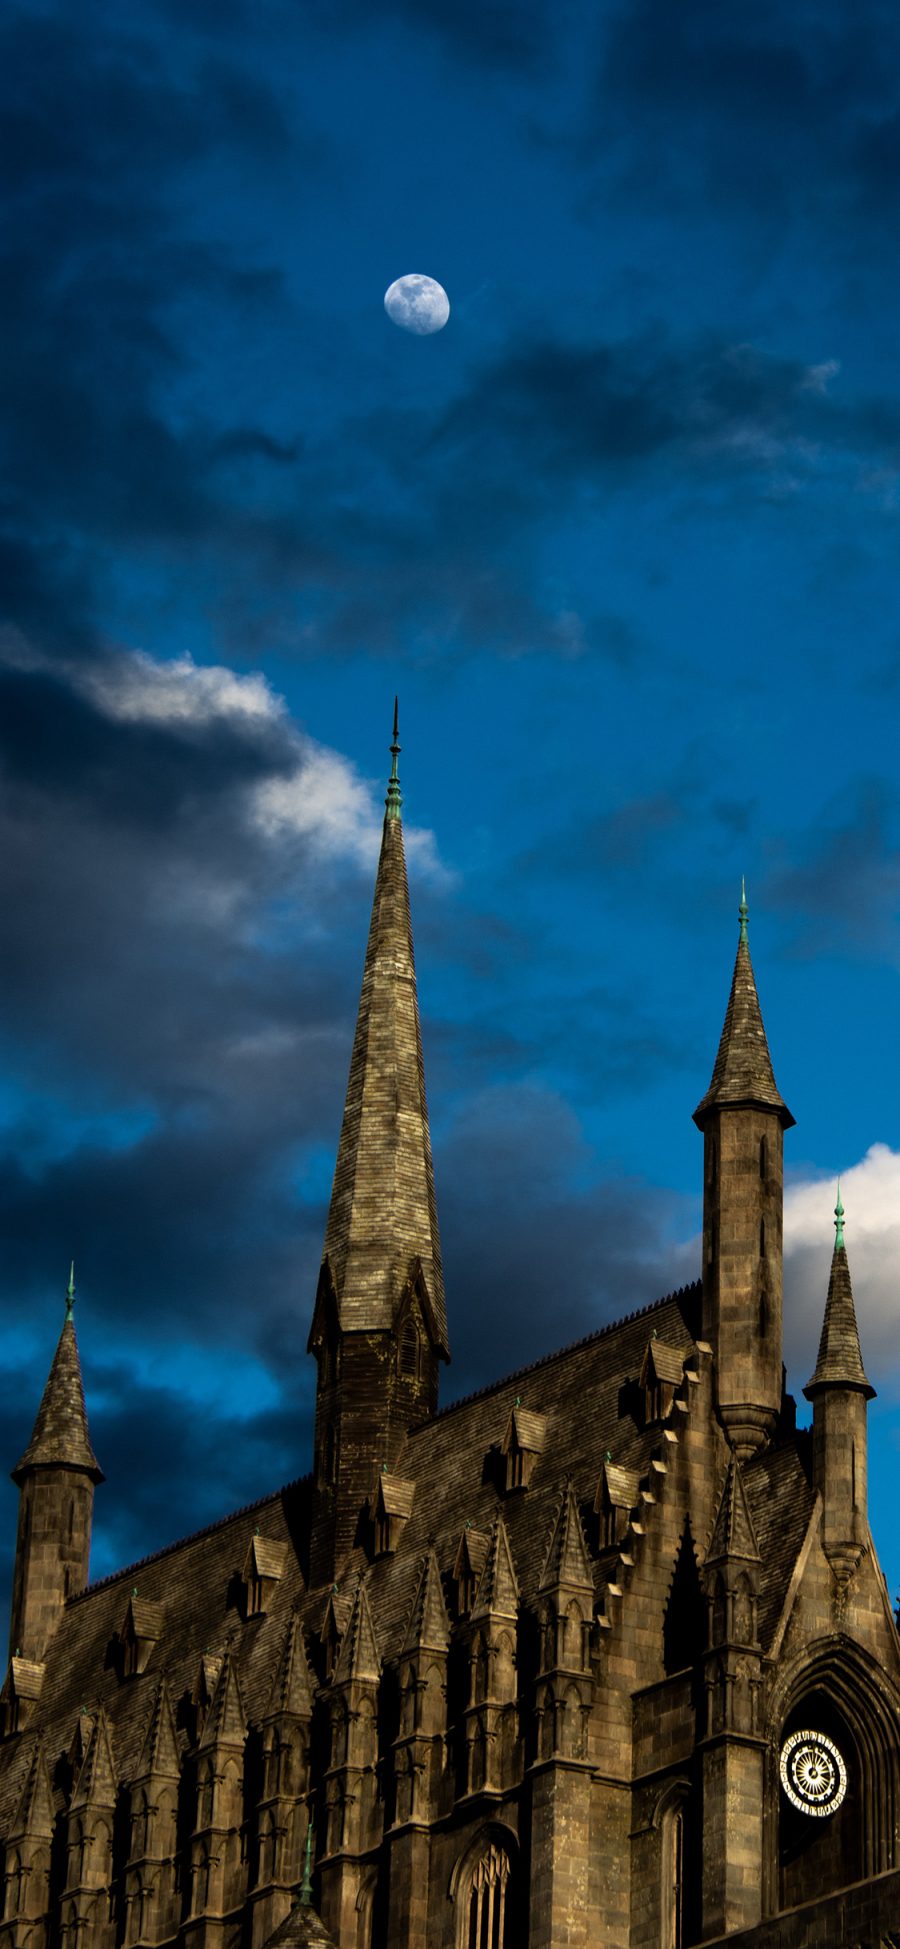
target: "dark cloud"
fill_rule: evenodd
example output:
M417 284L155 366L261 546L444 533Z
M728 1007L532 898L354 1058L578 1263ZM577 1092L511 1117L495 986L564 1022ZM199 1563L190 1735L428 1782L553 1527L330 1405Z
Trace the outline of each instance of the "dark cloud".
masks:
M522 1085L490 1088L470 1100L439 1150L442 1231L448 1292L452 1294L455 1361L448 1374L447 1397L466 1391L589 1332L696 1276L693 1260L670 1242L685 1213L682 1201L641 1182L611 1182L596 1160L570 1107L545 1087Z
M111 1364L103 1356L96 1321L87 1314L79 1329L93 1445L107 1480L96 1489L91 1573L96 1578L154 1551L306 1472L311 1451L313 1395L300 1359L288 1370L294 1386L275 1392L256 1411L240 1405L240 1356L218 1361L215 1378L228 1396L222 1403L213 1387L187 1386L184 1390L148 1380L127 1363ZM36 1367L0 1369L0 1414L13 1461L24 1451L34 1418ZM4 1474L0 1484L0 1533L14 1537L18 1494ZM0 1552L0 1611L5 1611L11 1588L12 1554ZM58 1323L44 1305L39 1321L46 1332L44 1363L49 1366ZM200 1368L204 1356L195 1349L192 1357Z
M814 824L792 838L790 863L776 859L765 892L766 901L781 912L787 923L793 954L811 961L830 954L869 961L887 959L896 966L900 955L900 801L895 790L884 781L870 776L846 783L821 809Z
M662 203L690 198L715 208L730 203L774 232L790 213L819 222L882 220L896 209L899 177L895 168L900 40L896 10L882 0L864 0L851 15L822 0L787 9L776 0L741 0L725 9L699 0L672 9L662 0L641 0L613 10L603 36L596 94L579 149L584 160L608 162L611 137L625 163L625 183L630 193Z

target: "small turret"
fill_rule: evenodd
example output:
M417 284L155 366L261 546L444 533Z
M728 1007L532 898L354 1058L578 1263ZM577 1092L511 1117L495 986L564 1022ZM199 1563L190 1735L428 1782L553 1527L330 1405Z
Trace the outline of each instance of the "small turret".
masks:
M94 1487L104 1479L90 1441L73 1314L75 1295L74 1265L70 1275L63 1326L28 1447L11 1475L21 1491L13 1590L10 1653L40 1662L68 1596L83 1588L88 1580Z
M867 1402L875 1396L863 1367L849 1267L844 1237L844 1211L838 1186L835 1220L836 1236L816 1369L803 1394L813 1403L813 1482L823 1497L823 1545L839 1581L847 1580L867 1544Z
M774 1429L782 1397L783 1131L795 1123L776 1086L749 952L747 902L742 884L739 941L727 1011L710 1085L693 1116L704 1137L703 1336L714 1350L718 1412L735 1452L746 1458L766 1443Z

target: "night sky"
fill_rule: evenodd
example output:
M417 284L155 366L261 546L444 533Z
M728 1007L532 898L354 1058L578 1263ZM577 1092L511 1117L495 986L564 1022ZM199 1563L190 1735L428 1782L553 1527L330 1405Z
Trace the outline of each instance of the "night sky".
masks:
M305 1351L361 976L395 692L399 692L406 829L452 1346L445 1401L669 1290L697 1273L702 1147L690 1114L708 1084L728 992L745 873L756 971L778 1083L798 1123L787 1139L785 1344L795 1392L813 1371L840 1170L865 1364L880 1396L870 1411L873 1527L893 1596L900 1580L892 1501L900 1457L900 781L900 14L893 2L588 0L170 0L73 6L8 5L0 26L3 193L0 742L2 1358L0 1413L6 1467L24 1448L60 1326L70 1257L94 1448L109 1479L96 1498L96 1576L309 1469L313 1369ZM408 271L438 278L451 298L446 330L418 338L389 322L382 295ZM0 1494L5 1579L14 1546L15 1490Z

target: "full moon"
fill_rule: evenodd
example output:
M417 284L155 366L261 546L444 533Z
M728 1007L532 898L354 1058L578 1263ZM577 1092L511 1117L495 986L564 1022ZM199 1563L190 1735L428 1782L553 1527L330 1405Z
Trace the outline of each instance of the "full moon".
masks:
M446 325L450 312L449 300L441 284L427 275L419 274L407 274L393 281L385 294L384 305L389 318L402 329L417 335L428 335L439 331Z

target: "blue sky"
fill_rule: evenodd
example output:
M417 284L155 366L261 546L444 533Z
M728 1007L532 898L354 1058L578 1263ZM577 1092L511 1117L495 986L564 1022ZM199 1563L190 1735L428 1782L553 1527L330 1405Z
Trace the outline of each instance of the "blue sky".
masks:
M307 1469L312 1379L305 1350L362 961L394 691L399 692L414 917L453 1347L446 1399L691 1277L697 1264L701 1144L690 1115L708 1080L730 981L740 877L747 874L755 965L779 1084L798 1121L788 1138L786 1345L795 1390L813 1367L840 1168L865 1359L874 1384L872 1520L893 1593L900 1579L889 1501L900 1444L900 1138L896 1062L900 810L895 767L900 680L900 386L896 233L900 202L900 20L887 4L592 5L476 0L313 4L13 5L0 27L4 136L0 710L2 896L3 1400L11 1466L26 1440L76 1254L79 1329L96 1449L110 1479L98 1498L94 1566L100 1573ZM418 340L387 321L383 290L409 270L438 277L452 302L446 331ZM0 1505L12 1548L14 1491Z

